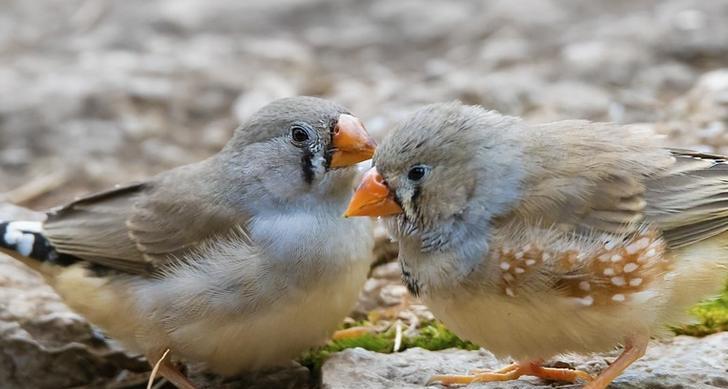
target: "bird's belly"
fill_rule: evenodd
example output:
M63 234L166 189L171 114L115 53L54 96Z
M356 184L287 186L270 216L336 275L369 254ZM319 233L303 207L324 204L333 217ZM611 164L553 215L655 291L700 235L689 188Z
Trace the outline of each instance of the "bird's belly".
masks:
M213 371L227 375L246 370L254 370L285 363L295 358L307 349L324 343L355 304L360 290L364 283L368 264L354 268L331 283L317 285L309 290L299 290L294 293L283 296L270 307L256 314L208 316L182 325L169 334L170 348L178 355L186 359L204 362Z
M475 290L456 283L444 289L427 289L422 298L438 319L458 335L475 343L501 356L511 356L517 359L541 359L564 353L588 353L606 351L623 342L626 337L637 335L665 335L669 333L667 325L683 323L688 308L720 287L724 283L728 262L725 250L726 235L670 252L669 257L675 259L667 272L642 285L644 289L623 295L623 299L591 300L586 303L556 289L539 287L531 289L523 288L512 290L510 295L501 288L486 284Z
M145 354L156 353L169 348L175 357L192 362L202 362L214 372L227 375L286 363L308 349L324 343L353 308L366 277L370 262L363 260L342 269L337 275L322 282L311 282L307 288L287 288L270 304L254 311L236 312L225 307L213 306L214 302L196 300L190 290L175 293L174 289L164 297L152 290L140 288L138 281L122 281L111 284L85 275L84 269L70 269L62 278L60 291L70 306L124 345L129 350ZM210 305L210 310L200 314L200 308L206 304Z
M229 374L285 363L310 347L323 343L354 306L369 269L373 246L370 225L366 222L340 226L333 222L319 227L318 232L325 228L330 234L319 240L298 240L298 246L293 246L291 234L282 238L284 245L291 245L291 251L272 258L243 239L218 242L170 267L161 278L121 277L110 281L92 277L81 267L68 268L54 285L73 308L132 350L147 354L160 352L169 347L174 356L193 362L202 362L215 372ZM307 230L299 223L293 229L298 237L310 237L311 225ZM306 250L296 248L307 245Z
M424 301L431 309L434 315L458 336L482 346L500 357L512 357L518 360L543 359L566 353L589 353L607 351L621 343L626 335L648 331L655 326L660 306L636 307L625 306L608 310L579 307L559 296L545 294L528 298L515 298L483 293L477 296L457 296L453 298L423 297Z

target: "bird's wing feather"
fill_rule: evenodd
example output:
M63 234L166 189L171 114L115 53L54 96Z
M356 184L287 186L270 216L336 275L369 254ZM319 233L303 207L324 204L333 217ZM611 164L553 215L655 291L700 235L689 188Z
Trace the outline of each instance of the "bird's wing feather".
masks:
M726 157L680 150L671 150L676 162L667 171L647 181L645 198L648 204L645 212L647 221L660 227L671 247L680 247L692 244L728 231L728 165Z
M96 264L131 273L146 274L154 271L157 267L181 257L214 235L227 233L245 224L245 220L234 212L230 212L200 191L191 190L184 185L175 185L164 179L158 179L153 181L128 185L80 199L50 213L44 225L44 233L59 252L71 255Z
M692 244L728 231L728 163L724 156L674 149L664 149L653 146L650 134L621 127L602 124L586 127L580 122L569 121L555 123L537 128L539 138L547 139L535 147L548 148L548 153L538 149L531 150L536 155L558 156L541 160L530 174L529 188L517 213L529 220L538 220L548 225L557 225L589 236L593 231L620 235L635 231L645 224L651 224L662 230L669 246L674 248ZM548 142L550 134L560 133L559 141ZM562 134L566 132L579 132L566 136Z
M523 200L515 212L517 216L532 223L536 221L549 226L556 226L578 232L589 233L593 231L620 234L635 231L643 224L647 205L645 180L675 163L669 152L652 144L654 135L649 131L638 128L618 126L604 123L591 123L580 121L564 121L533 127L531 134L531 145L525 151L535 162L527 171Z
M137 183L81 198L49 213L44 226L44 233L59 253L65 253L91 262L129 272L140 273L151 269L151 262L137 249L136 244L130 237L126 222L134 207L134 201L147 190L147 183Z

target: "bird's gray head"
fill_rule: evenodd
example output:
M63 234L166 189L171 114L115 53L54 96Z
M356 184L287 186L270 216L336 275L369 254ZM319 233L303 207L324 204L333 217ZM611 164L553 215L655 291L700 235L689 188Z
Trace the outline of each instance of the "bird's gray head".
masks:
M220 154L225 163L229 179L252 177L246 184L257 188L261 195L271 196L279 200L287 201L295 197L310 195L316 196L334 189L343 180L352 180L354 173L353 165L372 157L376 144L369 136L358 118L354 117L346 108L327 100L311 97L292 97L277 100L262 108L236 130L234 135Z
M461 221L467 222L469 217L485 222L509 209L518 197L520 176L520 149L517 140L521 124L519 120L477 107L454 102L429 105L417 111L394 128L378 147L373 159L374 167L366 175L350 203L347 216L394 216L406 228L400 228L399 233L437 234L445 230L450 230Z

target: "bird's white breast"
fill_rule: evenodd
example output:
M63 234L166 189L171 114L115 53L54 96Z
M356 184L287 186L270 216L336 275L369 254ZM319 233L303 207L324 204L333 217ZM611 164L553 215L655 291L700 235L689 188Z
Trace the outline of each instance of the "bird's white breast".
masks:
M294 358L308 348L322 343L354 306L370 265L373 246L371 227L369 220L334 218L330 213L309 211L283 214L262 214L252 220L247 229L248 243L241 239L212 244L184 265L178 266L162 280L135 285L137 304L141 314L155 319L149 327L140 329L140 348L147 342L170 348L177 355L190 360L203 361L213 370L226 374L278 364Z
M250 235L253 241L260 245L271 259L279 261L288 261L294 258L306 261L317 262L319 258L336 258L336 265L344 265L348 262L361 260L363 254L373 247L370 221L361 219L345 219L340 216L340 212L327 210L312 213L304 209L296 212L262 214L252 220L249 226Z

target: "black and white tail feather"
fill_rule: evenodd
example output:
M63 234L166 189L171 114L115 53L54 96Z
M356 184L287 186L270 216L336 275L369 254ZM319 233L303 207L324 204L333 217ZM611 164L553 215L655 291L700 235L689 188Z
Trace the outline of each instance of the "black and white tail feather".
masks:
M4 222L0 221L0 249L18 256L34 260L38 262L65 266L77 261L72 257L58 253L53 246L43 234L42 222L32 221L14 221Z

